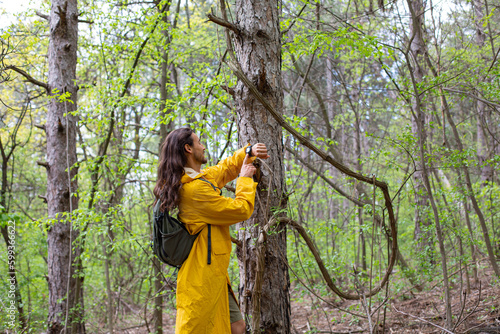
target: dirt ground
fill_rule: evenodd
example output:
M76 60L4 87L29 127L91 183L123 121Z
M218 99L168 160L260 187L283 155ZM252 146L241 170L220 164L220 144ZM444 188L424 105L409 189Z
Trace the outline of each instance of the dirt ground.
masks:
M303 290L292 289L292 305L291 309L292 333L296 334L309 333L330 333L334 334L351 333L370 333L370 325L375 333L453 333L488 334L495 333L500 334L500 285L492 286L493 277L487 273L483 273L481 282L472 285L469 294L456 283L452 288L452 305L453 323L458 324L453 330L443 331L445 310L442 293L442 282L428 283L423 292L418 292L415 288L405 290L393 295L389 295L385 303L383 291L378 297L379 303L374 298L370 307L368 300L364 305L371 308L370 316L368 320L366 308L358 301L343 301L326 298L322 300ZM146 334L153 324L147 326L144 321L139 325L132 325L131 318L125 317L130 320L117 324L116 329L117 333L138 334ZM175 315L175 309L170 305L164 308L164 333L174 333ZM152 314L148 314L148 319L152 319ZM104 330L105 326L101 326L100 331Z
M371 307L372 313L371 319L373 331L379 333L443 333L445 309L442 294L437 287L431 290L419 293L412 290L395 297L387 303L373 303ZM367 313L359 302L346 301L334 303L328 301L314 302L292 303L292 321L294 333L369 333L370 324L366 315ZM455 291L452 295L452 305L453 323L458 324L450 333L500 333L500 287L487 286L483 283L472 287L469 295Z
M370 309L371 318L369 322L365 306L369 306L369 301L363 304L358 301L342 301L320 300L316 298L304 299L300 302L295 300L292 305L292 321L294 333L370 333L370 325L374 333L448 333L442 329L445 325L445 314L444 297L442 291L442 281L427 284L422 292L418 292L414 287L388 296L385 303L382 291L378 297L381 302L372 301ZM500 286L497 282L495 286L489 283L495 280L491 272L483 272L481 281L471 285L469 294L466 287L456 280L452 285L451 300L454 329L447 332L458 333L485 334L496 333L500 334Z

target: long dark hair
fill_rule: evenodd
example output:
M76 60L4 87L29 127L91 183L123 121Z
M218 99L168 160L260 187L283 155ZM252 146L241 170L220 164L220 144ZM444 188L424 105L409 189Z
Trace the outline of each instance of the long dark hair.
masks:
M154 189L155 201L161 200L160 210L163 211L175 209L179 205L180 197L181 179L184 173L184 167L187 163L187 158L185 154L185 144L193 146L193 141L192 136L193 130L189 126L171 131L162 144L158 169L158 179Z

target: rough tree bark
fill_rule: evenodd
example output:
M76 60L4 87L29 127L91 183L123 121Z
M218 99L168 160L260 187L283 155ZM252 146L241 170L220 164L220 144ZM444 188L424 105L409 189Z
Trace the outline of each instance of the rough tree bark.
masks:
M423 163L420 159L416 159L416 170L413 176L415 199L415 211L414 221L415 225L414 236L420 250L422 251L428 248L427 252L431 252L433 248L432 233L428 230L431 223L431 218L429 210L429 196L425 188L423 177ZM414 76L417 83L422 83L424 76L428 73L424 65L425 43L423 34L424 6L422 0L409 2L415 15L410 26L410 33L411 39L410 50L414 63ZM420 121L416 117L412 117L412 131L417 137L420 135L425 143L427 137L426 124L426 116L423 112L420 122L421 124L416 123ZM413 110L417 110L417 99L413 98ZM425 110L425 104L420 99L420 109ZM431 257L431 262L434 262L433 256L428 253ZM421 129L422 133L418 134L419 128Z
M48 231L48 278L49 296L48 333L68 333L69 325L73 333L85 333L85 327L82 320L83 310L83 289L76 289L77 281L74 264L75 259L78 255L78 251L72 251L72 243L77 237L77 231L72 231L70 213L78 207L76 168L67 169L77 163L76 150L76 117L68 113L76 111L77 93L75 84L77 59L78 17L77 0L53 0L49 17L50 27L50 37L48 53L49 70L48 77L48 83L49 91L53 98L49 102L46 125L47 147L47 192L48 216L51 221ZM72 102L60 102L56 95L68 93ZM80 293L79 304L75 305L77 293Z
M258 177L260 181L257 192L255 210L251 218L240 224L239 239L242 243L237 252L240 268L240 307L246 316L251 315L253 320L261 328L252 328L255 333L290 333L290 312L289 279L286 254L286 227L282 224L277 226L277 233L268 236L261 249L265 251L264 263L257 263L259 248L256 243L261 231L272 215L271 208L283 208L286 204L283 162L282 129L276 121L252 94L240 80L235 89L235 98L237 106L240 144L263 142L268 146L270 158L265 161L271 171L262 165ZM249 79L255 83L259 90L278 111L283 109L283 94L281 68L281 49L278 1L237 0L235 4L236 18L240 32L234 37L236 55L242 70ZM258 273L262 274L262 283L261 291L255 286ZM260 300L260 312L256 312ZM246 317L247 324L252 323Z

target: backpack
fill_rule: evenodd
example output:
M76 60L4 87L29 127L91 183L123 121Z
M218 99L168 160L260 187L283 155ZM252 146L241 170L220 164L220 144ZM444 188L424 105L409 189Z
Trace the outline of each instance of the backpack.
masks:
M157 199L153 212L153 225L152 248L153 252L161 262L177 268L180 268L189 255L194 242L201 231L194 235L191 235L183 223L169 214L168 211L162 213L160 210L161 201ZM208 247L207 264L211 264L211 225L207 223L208 231ZM196 180L201 180L210 184L215 190L219 189L210 182L202 178Z

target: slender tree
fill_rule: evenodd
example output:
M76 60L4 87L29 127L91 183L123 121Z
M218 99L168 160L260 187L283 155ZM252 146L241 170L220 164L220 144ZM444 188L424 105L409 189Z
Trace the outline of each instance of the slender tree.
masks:
M417 125L414 129L418 138L418 147L421 172L420 176L422 179L424 187L422 195L426 197L431 206L434 219L434 225L438 242L441 259L441 266L443 277L443 285L445 301L446 323L446 327L451 328L452 324L452 318L451 301L448 274L446 252L444 242L444 237L436 201L432 191L430 181L429 164L426 157L427 139L425 131L425 120L426 114L418 86L423 80L422 68L427 50L424 40L423 18L425 6L421 0L408 0L407 2L410 9L411 17L411 40L410 48L413 58L413 62L409 62L407 57L408 65L410 69L410 73L414 98L412 109L413 118L411 123ZM413 43L417 38L419 41L418 46ZM417 206L416 213L420 210Z
M486 128L491 124L490 114L486 105L483 101L476 101L477 121L477 153L480 165L481 175L481 181L484 183L493 181L493 166L489 163L484 163L489 159L490 159L494 150L494 140L488 140L487 132ZM479 0L474 0L473 2L475 30L475 42L479 48L483 48L485 44L486 36L484 29L484 8L483 1ZM486 60L484 56L482 56L484 62ZM488 143L488 141L493 141L493 143Z
M425 187L423 161L417 158L416 163L417 163L416 170L413 176L415 199L414 221L415 225L414 234L420 250L426 249L427 255L431 254L433 247L432 235L429 228L431 224L431 215L429 211L429 195ZM423 27L425 7L423 1L418 0L407 3L411 8L411 12L415 13L412 17L410 28L410 51L413 61L413 73L416 83L422 83L428 71L424 59L426 45L424 39ZM423 111L420 118L415 113L411 119L412 130L416 137L421 137L424 142L427 140L427 116L425 112L426 105L423 98L413 98L412 105L413 110L419 109ZM431 262L433 262L432 255L431 256Z

